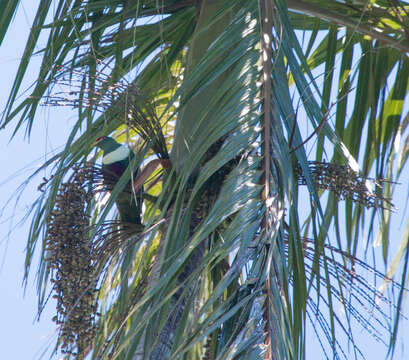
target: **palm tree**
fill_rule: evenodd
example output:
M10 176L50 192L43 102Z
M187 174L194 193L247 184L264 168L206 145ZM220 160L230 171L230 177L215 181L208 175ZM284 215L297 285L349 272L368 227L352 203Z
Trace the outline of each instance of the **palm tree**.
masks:
M73 358L120 359L300 359L305 357L308 321L328 357L346 358L340 336L351 342L355 358L363 357L354 338L353 325L355 321L376 338L384 341L392 356L395 344L405 284L407 280L408 252L406 237L391 261L390 246L392 195L408 157L407 108L403 106L408 87L409 7L402 1L235 0L59 1L41 1L1 123L30 134L39 104L74 106L78 115L63 151L47 160L42 168L53 168L53 176L40 186L42 192L33 207L33 219L27 247L26 268L28 273L35 248L40 247L43 255L38 271L40 310L45 304L51 290L58 301L56 320L60 330L57 347ZM136 155L129 167L141 168L135 179L130 168L113 186L101 183L101 170L94 164L99 154L92 145L96 138L107 135L134 146ZM142 226L121 223L115 216L113 204L131 183L130 197L143 186ZM18 104L19 89L42 33L48 34L48 43L40 50L42 64L31 94ZM363 248L363 230L369 228L370 240L378 227L387 274L383 275L363 257L371 251ZM4 36L19 1L7 0L0 4L0 42ZM381 287L372 287L357 271L370 271ZM388 300L387 289L395 289L396 299ZM396 283L392 278L397 272L401 277Z

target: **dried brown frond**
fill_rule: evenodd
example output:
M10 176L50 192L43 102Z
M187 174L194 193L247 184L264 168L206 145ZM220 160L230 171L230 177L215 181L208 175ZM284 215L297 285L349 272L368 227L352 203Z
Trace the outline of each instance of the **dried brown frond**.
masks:
M49 106L66 106L76 108L90 108L104 113L129 85L126 81L113 81L112 77L103 71L98 71L94 77L86 76L85 70L74 70L69 67L60 66L59 71L52 81L51 86L53 89L58 87L58 91L52 91L47 95L43 97L42 105ZM86 81L92 81L92 85Z
M136 244L140 240L143 229L142 225L130 223L125 223L121 221L105 221L100 227L95 235L94 250L95 259L96 263L106 265L111 257L118 255L119 251L124 250L129 247Z
M314 161L309 161L309 166L312 178L317 189L328 190L341 200L348 199L368 207L393 209L394 207L390 200L382 196L384 179L371 179L364 176L355 171L348 166L340 164ZM308 184L300 166L296 168L296 174L298 178L298 183L302 185ZM371 191L369 185L374 185L375 191Z
M139 88L133 84L124 89L123 94L115 104L115 108L120 112L123 112L124 119L127 119L127 124L137 132L147 143L151 143L152 148L158 157L164 159L168 159L169 157L165 137L162 130L162 125L157 115L153 106Z
M69 89L52 92L44 98L42 105L53 106L67 106L75 108L90 108L101 112L105 112L111 117L119 118L123 119L123 123L126 124L137 132L145 142L150 143L153 150L158 157L167 160L169 156L165 137L162 130L163 125L156 114L155 107L147 97L136 84L130 83L123 79L118 81L111 76L102 71L97 72L92 79L93 85L83 83L85 72L78 70L73 71L69 68L61 67L60 74L54 81L54 85L58 85L58 88Z

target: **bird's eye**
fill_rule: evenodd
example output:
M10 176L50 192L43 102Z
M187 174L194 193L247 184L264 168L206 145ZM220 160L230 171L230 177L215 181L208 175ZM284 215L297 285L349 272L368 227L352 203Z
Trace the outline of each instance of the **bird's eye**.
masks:
M100 142L102 140L106 138L106 136L101 136L97 138L96 141L96 142Z

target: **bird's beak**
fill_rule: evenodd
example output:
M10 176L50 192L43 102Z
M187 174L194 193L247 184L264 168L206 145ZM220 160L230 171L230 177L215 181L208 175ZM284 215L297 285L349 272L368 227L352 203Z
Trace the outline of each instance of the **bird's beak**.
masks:
M92 147L96 147L97 146L99 142L97 141L96 141L92 143L91 146Z

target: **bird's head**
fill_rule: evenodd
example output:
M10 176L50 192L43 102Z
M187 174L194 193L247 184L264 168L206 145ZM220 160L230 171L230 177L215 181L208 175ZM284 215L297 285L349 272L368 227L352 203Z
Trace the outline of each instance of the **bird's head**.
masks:
M108 153L113 151L117 149L117 148L121 146L120 144L116 142L113 138L106 136L101 136L97 138L93 145L93 146L97 146L99 148L105 152L103 153Z

